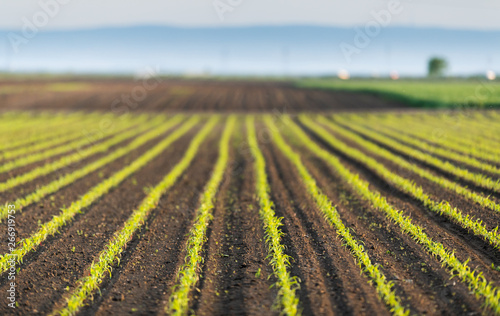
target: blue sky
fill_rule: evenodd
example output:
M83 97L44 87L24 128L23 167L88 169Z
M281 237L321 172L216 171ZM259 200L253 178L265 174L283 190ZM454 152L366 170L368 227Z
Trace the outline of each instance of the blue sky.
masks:
M482 74L491 69L500 74L500 1L488 0L341 0L87 0L0 0L0 71L51 72L134 72L148 66L160 67L164 72L185 73L263 74L333 74L342 69L358 74L387 76L393 70L405 75L425 76L427 59L434 55L442 55L450 60L450 75ZM356 46L357 30L365 31L375 24L379 28L367 47L355 47L359 52L348 63L342 48L343 42ZM327 28L297 29L293 26L321 26ZM289 30L280 30L278 26L289 26ZM17 36L17 45L12 39L9 34ZM157 26L143 29L139 26ZM221 28L230 32L220 32Z

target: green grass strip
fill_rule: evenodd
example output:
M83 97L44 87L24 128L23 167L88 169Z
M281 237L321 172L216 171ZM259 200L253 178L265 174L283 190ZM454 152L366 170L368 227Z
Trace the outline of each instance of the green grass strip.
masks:
M362 164L379 176L416 200L420 202L428 209L440 215L444 215L453 222L477 235L485 240L496 248L500 248L500 236L497 234L498 226L492 230L488 230L479 219L475 221L468 215L464 216L461 210L457 208L453 208L448 201L444 200L439 202L433 199L424 191L422 187L417 185L412 181L392 172L383 165L373 158L356 149L351 147L337 139L333 135L302 114L299 118L302 123L313 131L334 148L345 154L352 159ZM323 124L328 124L327 120L320 117L317 121Z
M22 167L30 164L50 158L54 156L64 154L79 149L92 143L93 142L102 140L112 135L119 134L126 130L131 128L134 124L133 122L128 122L119 125L121 126L117 130L112 133L100 133L99 135L91 137L82 137L74 141L64 145L41 152L36 153L14 160L6 162L0 166L0 173L2 173ZM148 117L144 115L138 119L139 123L143 121Z
M176 164L172 170L153 189L126 221L123 228L115 233L113 239L106 245L104 250L100 254L97 262L93 262L90 268L89 276L82 278L67 300L65 306L61 309L54 311L53 314L68 315L74 315L84 304L85 300L89 298L94 291L98 290L100 284L107 273L111 273L112 267L115 262L119 262L119 257L122 252L135 233L144 223L147 219L151 211L156 208L162 196L168 189L172 187L179 178L190 165L198 152L200 146L210 133L219 120L219 116L212 116L199 133L194 137L180 162ZM180 129L173 132L177 133Z
M210 179L200 199L200 203L194 224L190 231L187 246L187 254L185 258L185 263L180 269L177 274L177 284L173 289L166 311L169 315L187 315L189 306L189 293L195 286L199 279L199 265L203 262L202 252L206 237L206 231L210 222L213 217L213 211L215 202L215 198L223 179L224 173L228 163L229 155L229 145L230 139L235 127L236 117L230 116L228 120L219 145L219 156L214 168Z
M368 151L376 155L389 160L393 163L405 169L413 172L425 179L426 179L439 185L444 188L454 192L467 199L478 204L479 205L500 213L500 205L489 198L479 193L477 193L461 185L442 176L436 175L429 171L414 164L374 143L366 140L355 133L350 131L345 128L338 125L333 122L320 117L318 121L337 133L350 140L355 142Z
M284 155L290 160L297 170L306 189L312 199L327 221L336 229L337 233L344 242L350 249L353 255L363 272L367 274L375 286L378 295L383 302L389 307L391 312L395 315L409 315L410 311L405 309L401 304L401 300L397 295L393 289L393 282L387 280L385 276L379 269L378 265L374 265L362 246L351 234L349 230L344 224L332 202L320 189L317 185L315 180L304 165L300 155L293 151L283 138L271 117L266 116L265 120L269 128L272 132L271 135L274 142ZM288 116L283 118L285 125L291 120Z
M390 138L352 122L347 123L345 122L339 122L339 119L334 118L336 122L343 126L355 131L363 135L369 139L372 139L387 146L391 147L397 151L401 152L417 160L419 160L460 178L471 182L480 187L488 189L496 192L500 192L500 184L498 180L494 180L490 177L483 174L472 172L466 169L458 167L454 164L450 162L442 160L429 154L402 144Z
M63 157L53 162L49 162L39 167L33 169L22 174L8 179L7 181L0 183L0 192L6 191L22 184L24 184L37 178L51 173L98 153L106 152L110 148L148 129L150 126L144 123L139 125L139 126L127 131L118 132L116 136L108 140L86 148L69 155Z
M160 126L134 139L131 143L116 150L108 155L93 162L75 171L64 175L46 185L40 187L35 191L22 198L20 198L10 204L15 204L19 213L23 208L39 201L48 195L56 192L62 188L74 182L112 162L122 157L141 146L147 142L161 135L178 124L183 120L183 116L179 115L164 123L161 123L163 119L160 120ZM8 209L7 205L0 207L0 222L8 217ZM153 127L158 124L151 124Z
M5 272L9 267L8 260L14 255L18 263L22 263L22 260L27 253L37 248L48 237L56 234L61 227L65 226L68 222L72 221L75 215L81 212L118 185L131 175L139 170L159 155L175 141L185 134L196 125L199 120L199 116L194 116L151 149L149 150L129 165L114 174L110 177L93 187L78 200L74 201L69 207L62 209L60 215L54 216L52 220L45 223L39 227L38 231L31 236L21 241L19 246L10 255L6 254L0 258L0 273Z
M486 307L492 309L495 313L500 314L500 291L482 275L477 268L472 269L467 265L468 260L463 263L454 255L452 251L447 250L444 245L431 239L420 226L413 224L411 218L403 214L403 212L395 208L377 191L369 188L369 182L360 179L358 174L352 172L341 163L339 159L317 144L298 126L294 122L288 125L296 136L298 141L316 155L329 164L331 168L349 184L355 193L371 204L374 208L380 211L390 220L400 227L401 231L410 236L426 250L444 265L448 267L451 275L459 278L463 282L468 285L470 291L475 295L477 299L482 299ZM325 129L324 134L329 134Z
M282 225L281 218L276 217L273 203L270 197L270 191L271 191L266 172L266 164L265 159L258 145L255 127L255 117L249 114L246 118L248 142L254 161L254 169L256 180L255 187L260 207L259 212L263 223L266 236L266 243L268 247L268 256L273 269L273 272L277 279L278 296L277 301L281 313L287 315L295 315L300 314L299 306L299 299L296 295L296 291L299 287L299 281L296 277L292 277L286 268L290 265L290 258L285 252L285 248L281 241L281 237L283 233L280 228Z

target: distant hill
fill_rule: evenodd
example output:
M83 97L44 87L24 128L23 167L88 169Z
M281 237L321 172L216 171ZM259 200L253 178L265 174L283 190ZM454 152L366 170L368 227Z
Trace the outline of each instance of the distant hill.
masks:
M0 30L0 70L62 72L102 72L131 73L139 71L147 66L159 68L163 72L182 74L190 73L235 74L299 74L322 75L334 74L340 69L346 69L354 74L385 75L393 69L404 75L425 75L427 59L433 55L445 56L449 61L452 74L463 75L483 73L490 68L500 73L500 31L478 31L435 29L419 29L398 27L382 28L377 36L368 38L366 47L362 48L354 42L357 31L353 28L310 26L274 26L211 28L181 28L162 26L137 26L132 27L40 32L33 38L19 45L17 53L12 50L8 34L23 35L19 32ZM350 51L350 64L346 59L342 49Z

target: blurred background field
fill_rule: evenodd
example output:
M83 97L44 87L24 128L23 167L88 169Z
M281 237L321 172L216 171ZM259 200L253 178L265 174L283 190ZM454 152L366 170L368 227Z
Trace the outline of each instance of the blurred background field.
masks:
M297 86L308 88L317 88L365 93L375 94L388 99L400 101L412 106L423 108L481 108L496 107L500 106L500 82L494 81L482 81L478 79L461 80L453 79L416 80L406 79L399 80L381 79L377 80L373 79L354 79L350 80L328 79L305 79L297 81Z

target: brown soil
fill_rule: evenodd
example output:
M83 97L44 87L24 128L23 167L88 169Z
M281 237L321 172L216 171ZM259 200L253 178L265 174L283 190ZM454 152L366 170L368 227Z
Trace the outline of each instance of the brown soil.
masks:
M341 159L344 164L353 171L360 174L361 178L365 179L371 184L372 188L379 191L393 205L398 209L403 211L412 218L413 223L425 228L425 232L436 241L443 243L448 249L453 250L456 256L463 262L470 258L469 266L473 267L484 274L488 279L498 286L500 276L497 271L491 269L492 262L496 265L500 263L500 255L497 250L490 246L482 240L474 236L465 230L452 223L445 218L437 215L427 210L420 204L387 183L362 165L353 161L334 149L323 143L325 147ZM327 166L319 160L314 163L319 165L323 165L326 172L331 172ZM374 221L379 224L381 219ZM396 226L393 230L399 230ZM425 263L430 264L428 259ZM466 294L468 289L464 289Z
M201 315L261 315L270 313L277 293L276 289L271 287L275 280L272 276L272 270L266 259L267 250L264 244L265 237L252 192L255 186L253 175L253 166L241 151L236 149L241 140L241 135L236 135L232 154L231 162L217 198L218 203L214 211L214 220L209 232L202 277L199 287L200 293L195 295L192 306L195 313Z
M460 179L454 175L449 173L423 161L419 160L400 151L384 144L370 137L360 133L357 133L360 136L395 154L399 155L407 160L420 166L431 170L446 177L450 180L459 183L463 186L468 187L476 191L484 194L493 196L495 198L500 199L500 193L492 190L480 187L473 183L467 180ZM465 164L457 162L456 161L439 156L438 158L442 160L447 161L458 167L477 173L484 174L490 177L494 180L500 179L498 175L491 174ZM349 127L341 124L345 128L349 129ZM349 130L355 133L357 132L353 130Z
M189 313L204 315L278 315L275 305L278 291L269 258L255 190L254 165L246 141L245 125L241 119L232 139L229 164L216 197L216 205L208 228L199 271L201 278L190 295ZM327 222L301 182L295 168L265 134L263 123L257 119L259 145L264 155L276 216L282 217L282 242L290 258L289 273L301 280L297 292L303 315L389 315L391 310L379 299L375 288L331 225ZM216 160L223 126L221 122L201 146L191 165L161 199L159 206L152 211L145 224L130 240L117 265L101 284L100 289L78 314L86 315L164 314L178 272L186 255L186 242L198 207L200 195L210 177ZM78 215L55 235L25 257L16 276L17 308L10 310L1 298L0 314L48 314L62 304L115 233L147 195L145 188L156 185L180 160L192 139L203 125L199 123L195 128L170 146L166 151ZM285 137L302 156L305 165L335 206L342 220L373 261L394 285L395 291L412 314L447 315L474 315L484 312L481 299L476 299L460 279L452 278L448 270L434 257L353 191L328 165L290 139ZM284 83L164 80L158 88L151 91L134 111L193 111L282 112L377 109L389 109L398 106L369 96L314 90L301 90ZM359 163L313 137L322 146L338 157L345 166L370 183L370 189L379 191L393 205L404 212L434 240L442 243L463 262L470 257L469 267L479 270L496 286L500 286L500 273L490 267L500 265L500 253L485 242L443 217L431 212ZM92 89L70 92L48 92L40 89L22 94L0 95L0 102L6 110L15 105L20 109L36 108L109 111L109 106L118 95L131 92L136 84L130 80L103 80L90 82ZM67 186L16 214L17 240L30 236L38 227L97 184L129 164L158 142L159 138L147 143L130 154ZM500 222L500 215L476 206L453 193L399 168L389 161L377 158L387 168L414 181L438 200L446 200L469 214L482 218L490 229ZM62 174L76 170L105 155L99 154L60 171L0 194L3 201L10 201L32 191ZM0 277L0 291L6 292L10 285L4 272ZM367 153L354 143L346 142L351 146ZM0 251L7 252L5 243L0 245ZM125 142L110 149L108 153L122 146ZM43 87L44 82L29 82ZM14 174L0 175L5 180Z
M411 171L402 168L390 161L384 158L382 158L372 153L355 143L348 140L332 131L336 138L340 139L351 147L360 150L366 155L375 158L378 162L383 164L387 168L394 173L399 175L412 181L417 185L422 187L425 193L429 195L434 201L448 201L454 207L456 207L464 213L474 217L475 218L480 218L484 220L484 225L490 229L493 229L500 221L500 215L493 210L489 211L483 208L477 204L468 200L452 191L446 189L433 182L423 178ZM440 222L443 220L437 220L438 216L434 215L429 212L429 216L433 217L434 220ZM440 176L444 176L443 172L428 170ZM494 196L489 198L496 200ZM457 227L451 228L449 229L458 229ZM492 249L488 249L490 252Z
M36 252L29 255L25 258L21 270L16 278L17 289L19 294L18 302L19 306L15 309L16 314L50 313L54 303L58 301L67 291L67 287L72 287L78 279L82 277L101 250L116 230L120 228L128 216L146 195L144 188L154 186L175 164L181 157L187 146L187 140L192 137L195 131L193 131L188 138L178 140L167 149L164 155L160 155L145 167L122 183L119 187L106 195L82 214L76 216L75 220L62 229L60 234L50 238L39 247ZM2 278L0 288L7 289L8 283L6 278ZM129 164L132 157L127 157L125 162ZM64 204L68 205L71 201L67 200Z
M382 265L382 270L386 276L396 284L396 290L400 297L406 298L408 306L418 314L446 314L455 315L478 309L481 305L470 296L467 288L457 280L450 280L450 275L441 266L434 257L430 255L392 223L383 215L353 193L333 171L323 162L310 156L305 164L317 179L320 185L335 204L344 222L354 229L354 234L365 244L365 249L374 262Z
M47 196L37 203L26 207L16 215L17 231L16 231L18 240L28 237L35 232L40 223L44 223L50 220L54 216L60 213L60 208L70 206L72 201L76 201L82 195L96 185L128 165L151 148L163 137L169 134L169 131L163 135L146 143L124 157L120 158L100 169L74 182L70 185L61 189L54 194ZM40 178L25 186L20 187L18 192L31 192L38 187L58 178L64 174L69 173L83 167L88 163L92 163L106 154L100 154L95 157L89 158L69 168L65 168L64 173L60 170L54 174ZM193 135L186 135L179 140L186 143ZM0 244L0 252L5 253L7 248L7 244ZM137 181L136 175L132 175L131 180ZM123 144L119 144L109 150L113 150Z
M133 111L176 111L261 112L334 111L346 111L404 109L405 105L392 101L388 101L372 95L337 91L330 91L315 89L301 89L294 87L291 83L258 81L250 82L241 81L185 80L163 79L158 83L152 79L147 82L155 87L149 90L144 90L143 81L109 79L91 80L82 79L78 81L71 81L62 83L86 83L89 87L74 91L55 92L44 88L51 81L31 81L14 83L29 88L21 93L12 93L0 95L0 110L74 110L101 111L121 113ZM143 95L140 94L139 89L147 92ZM123 101L114 105L116 100Z
M165 304L164 300L175 280L175 275L185 256L184 251L188 231L194 217L195 211L198 205L198 197L209 177L218 153L214 150L221 132L219 128L202 146L198 155L180 181L165 194L161 201L159 206L151 215L145 227L140 233L124 255L119 269L117 269L110 280L102 286L102 296L96 299L93 305L84 311L84 313L99 314L118 314L122 315L138 313L146 314L161 310Z
M309 315L316 313L323 315L360 315L373 313L382 314L388 313L363 276L359 275L359 270L348 250L343 247L334 230L329 227L315 208L311 208L306 195L292 167L285 158L266 146L263 151L268 163L268 172L271 183L272 196L276 206L276 215L283 218L283 231L285 235L283 239L289 253L293 258L291 274L301 279L301 287L298 293L304 309L304 314Z

